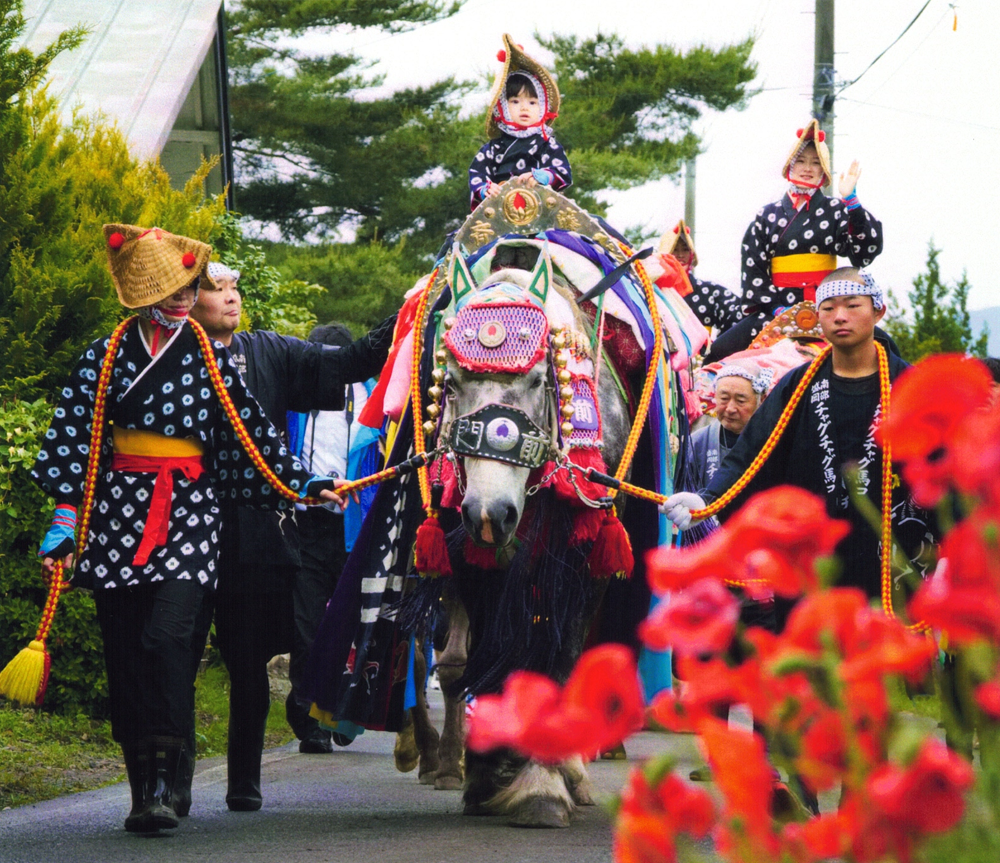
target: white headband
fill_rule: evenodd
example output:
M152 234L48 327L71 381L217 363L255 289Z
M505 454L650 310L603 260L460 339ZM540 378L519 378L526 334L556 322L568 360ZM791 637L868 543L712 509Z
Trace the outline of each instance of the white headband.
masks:
M210 262L207 266L207 271L210 278L215 279L220 277L227 278L231 278L236 282L240 277L240 272L232 269L226 265L220 262Z
M740 365L732 364L723 366L716 375L716 383L724 377L740 377L750 382L754 392L759 395L766 392L773 378L773 369L761 369L757 375Z
M838 280L824 281L817 287L815 301L817 307L824 301L833 297L844 296L871 296L875 310L883 309L884 297L882 290L869 273L859 270L858 273L864 281L863 285L855 281L843 279Z

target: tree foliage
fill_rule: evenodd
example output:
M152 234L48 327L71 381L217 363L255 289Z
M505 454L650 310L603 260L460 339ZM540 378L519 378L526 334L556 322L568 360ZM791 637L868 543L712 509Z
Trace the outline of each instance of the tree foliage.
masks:
M344 12L350 4L260 3L234 13L231 20L232 112L239 166L237 199L248 216L277 226L287 239L322 238L337 241L347 228L358 243L408 241L402 252L412 265L427 265L449 231L456 229L467 213L467 170L474 155L485 140L485 108L475 116L462 116L459 101L476 85L452 79L376 97L374 89L383 82L351 54L308 56L281 39L331 25L360 26ZM684 52L665 45L629 50L618 36L599 35L588 39L556 35L539 41L555 55L554 71L565 99L555 130L574 167L574 185L568 193L592 212L603 214L599 191L628 188L677 172L683 160L698 153L700 142L693 127L704 111L744 107L757 68L750 58L752 39L716 50L701 45ZM375 0L363 6L373 16L402 4ZM408 27L430 19L416 17L394 24ZM367 26L388 28L387 23L372 19ZM455 7L418 4L437 7L441 16Z
M957 352L986 358L989 333L985 325L979 336L973 336L967 302L971 286L964 271L960 279L950 285L942 281L938 259L941 252L931 240L928 246L927 269L913 280L913 289L908 292L910 311L904 310L896 297L890 293L889 303L890 313L883 325L899 346L902 356L909 362L914 363L931 354Z

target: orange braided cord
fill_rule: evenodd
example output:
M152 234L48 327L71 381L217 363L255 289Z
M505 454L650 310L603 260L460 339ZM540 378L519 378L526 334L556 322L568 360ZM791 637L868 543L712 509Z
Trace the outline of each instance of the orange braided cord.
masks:
M616 479L622 480L628 471L644 426L662 362L663 342L663 333L653 285L641 262L637 260L633 265L643 287L650 314L654 340L650 364L636 412L622 456L614 475ZM632 251L623 244L618 244L627 258ZM614 497L618 490L612 488L609 496Z
M423 350L423 339L426 328L430 293L436 280L438 267L433 272L425 289L421 294L415 314L413 350L411 360L410 389L411 411L414 430L414 449L416 454L420 455L426 452L426 442L423 426L422 399L420 376L420 366ZM427 510L431 505L431 490L427 466L418 467L417 475L423 509Z
M300 498L297 492L285 485L266 461L249 434L227 389L206 332L193 318L189 322L198 340L209 377L229 421L244 450L256 468L269 484L280 494L288 499L308 505L322 505L328 502L322 498L308 497Z
M690 511L695 520L702 520L715 515L728 505L742 492L758 473L781 439L797 407L820 367L832 350L832 345L827 345L809 366L796 388L763 447L744 473L734 485L716 500L702 509Z
M891 449L889 442L885 441L883 445L883 461L881 499L882 509L881 532L882 551L881 566L881 599L884 612L890 617L894 616L891 593L892 587L892 527L891 523L892 503L892 482ZM881 412L880 423L887 419L890 407L890 389L887 354L882 345L876 342L879 368Z
M398 471L396 467L390 467L377 472L369 476L350 481L337 487L337 494L343 496L350 494L356 491L384 481L393 478L398 475Z

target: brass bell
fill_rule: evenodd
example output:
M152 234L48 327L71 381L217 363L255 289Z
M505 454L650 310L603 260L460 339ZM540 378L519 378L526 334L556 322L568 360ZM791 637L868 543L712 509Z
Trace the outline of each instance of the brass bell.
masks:
M444 382L446 375L446 370L438 367L433 369L432 374L432 378L435 383L439 385Z
M559 395L561 400L565 401L573 399L575 394L574 389L570 386L563 386L560 388Z
M436 420L440 415L442 410L439 404L434 403L430 403L426 408L426 414L431 418Z
M568 438L574 431L574 425L570 422L566 421L561 424L560 428L563 436Z
M436 430L437 426L436 422L429 420L422 424L424 425L422 427L425 436L429 436L433 435Z
M566 337L564 331L560 330L553 335L552 342L553 347L557 349L563 349L566 345Z
M569 363L565 352L560 350L555 356L554 361L554 365L558 368L563 368Z
M456 317L450 317L443 320L443 325L446 330L450 330L454 326L456 322Z
M570 372L565 368L561 368L557 374L557 378L558 382L562 385L566 385L570 384L572 380L572 376Z
M447 352L443 349L439 349L435 355L436 362L440 365L446 364L448 357Z
M575 406L571 403L561 405L560 412L563 417L567 419L571 419L575 415L576 411Z
M439 386L436 385L429 388L428 392L428 396L435 402L440 402L444 392L444 390Z

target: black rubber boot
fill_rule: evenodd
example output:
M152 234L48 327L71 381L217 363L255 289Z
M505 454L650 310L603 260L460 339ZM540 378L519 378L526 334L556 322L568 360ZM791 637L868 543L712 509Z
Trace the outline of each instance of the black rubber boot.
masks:
M147 806L150 766L148 746L143 744L137 745L123 745L122 749L131 793L132 802L131 811L123 824L128 832L149 832L153 829Z
M193 728L184 744L179 766L173 795L175 812L180 817L186 817L189 813L192 801L192 784L196 758L196 746L195 733Z
M171 829L178 827L179 820L174 807L174 791L184 746L184 739L172 737L152 737L150 748L151 769L149 778L147 806L152 830Z
M266 726L266 714L258 722L246 716L236 716L231 713L229 727L227 753L228 776L227 805L231 811L258 811L262 806L261 779L261 762Z

